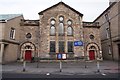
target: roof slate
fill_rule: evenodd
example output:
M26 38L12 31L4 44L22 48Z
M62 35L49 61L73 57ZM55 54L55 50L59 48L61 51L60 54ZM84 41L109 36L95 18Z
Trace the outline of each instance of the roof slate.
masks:
M12 19L16 17L22 16L22 14L0 14L0 20L8 20Z

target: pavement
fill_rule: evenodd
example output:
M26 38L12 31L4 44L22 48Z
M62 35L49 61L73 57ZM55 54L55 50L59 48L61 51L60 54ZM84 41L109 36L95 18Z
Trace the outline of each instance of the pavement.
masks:
M119 70L118 62L112 61L100 61L99 66L100 64L99 69L99 73L98 70L97 63L93 61L89 61L85 63L84 61L79 61L75 62L62 62L62 69L60 73L60 66L59 62L41 62L40 61L39 66L37 69L37 64L36 62L34 63L27 62L26 65L24 73L23 70L23 63L19 62L11 63L3 65L2 66L2 73L6 72L9 73L18 73L27 74L25 73L30 74L44 74L48 75L52 74L65 75L83 75L100 74L105 75L109 73L119 73L120 69Z

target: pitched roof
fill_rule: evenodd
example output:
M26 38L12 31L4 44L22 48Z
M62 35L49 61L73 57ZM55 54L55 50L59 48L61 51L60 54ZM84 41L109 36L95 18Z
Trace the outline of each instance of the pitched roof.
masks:
M0 14L0 20L8 20L12 19L16 17L22 16L22 14Z
M81 16L83 16L83 14L76 10L71 7L63 2L60 2L56 4L42 11L38 13L39 15L44 13L46 11L50 9L59 5L60 4L62 4L68 8L75 12Z

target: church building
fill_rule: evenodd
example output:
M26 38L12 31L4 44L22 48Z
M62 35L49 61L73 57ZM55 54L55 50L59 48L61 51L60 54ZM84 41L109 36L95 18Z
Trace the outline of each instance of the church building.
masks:
M56 55L60 53L66 54L67 55L67 59L74 59L76 58L90 60L96 60L98 57L101 61L102 59L101 43L100 36L100 27L98 22L87 22L83 21L83 14L79 12L63 2L60 2L38 13L39 15L39 20L25 20L23 16L24 15L16 15L12 14L7 15L7 17L3 19L1 16L6 16L6 15L0 15L0 57L0 62L3 63L14 61L18 60L16 59L23 60L23 59L32 60L38 58L43 58L56 59ZM9 16L10 17L12 18L8 20L7 21L8 16ZM15 15L13 16L11 17L12 16L10 15Z

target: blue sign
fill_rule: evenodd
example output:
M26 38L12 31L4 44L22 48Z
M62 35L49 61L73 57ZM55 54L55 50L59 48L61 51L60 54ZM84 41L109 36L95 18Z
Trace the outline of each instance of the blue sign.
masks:
M57 58L60 59L62 59L62 54L58 53L60 54L57 54Z
M83 42L81 41L75 41L74 44L74 46L83 46Z

